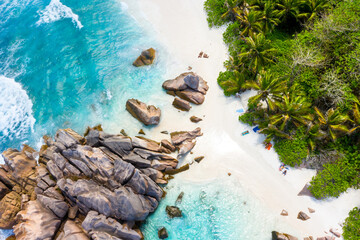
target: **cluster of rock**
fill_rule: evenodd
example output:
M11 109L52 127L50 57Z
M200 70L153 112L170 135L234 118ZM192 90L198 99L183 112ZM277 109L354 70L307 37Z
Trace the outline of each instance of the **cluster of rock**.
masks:
M191 103L198 105L202 104L205 100L205 96L209 88L206 81L202 78L196 74L192 72L187 72L180 75L174 79L165 81L162 86L166 91L169 95L175 96L173 103L174 107L184 111L189 111L191 108L190 102Z
M155 49L151 48L148 49L143 51L142 51L141 55L133 62L133 65L136 67L140 67L146 65L151 65L155 59L156 53Z
M5 164L0 167L0 228L13 229L17 240L38 239L75 240L125 239L138 240L143 238L138 224L157 208L159 202L163 195L163 190L157 185L167 183L164 173L177 167L178 161L169 154L183 147L183 143L192 140L201 134L199 129L189 132L173 133L172 138L173 144L165 139L160 143L146 138L107 134L99 128L89 128L84 137L70 129L62 129L57 132L54 139L44 136L45 144L38 153L26 145L21 152L11 148L3 153Z

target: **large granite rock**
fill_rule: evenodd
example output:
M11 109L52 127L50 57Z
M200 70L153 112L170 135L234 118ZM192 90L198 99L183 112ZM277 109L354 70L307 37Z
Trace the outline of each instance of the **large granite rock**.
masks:
M176 146L179 145L185 141L189 141L193 140L197 137L202 136L201 130L202 129L198 127L192 131L184 131L174 132L170 133L172 143Z
M190 102L198 105L203 103L205 99L205 96L209 88L206 82L201 77L196 74L192 72L188 72L180 75L174 79L165 81L162 86L166 90L168 94L172 95L177 96L186 101L186 102ZM175 99L173 106L177 107L181 106L182 108L185 104Z
M17 240L22 240L47 239L49 240L53 238L62 221L57 217L49 210L45 208L37 201L29 201L25 206L24 210L20 211L18 215L19 223L14 226L14 232Z
M155 125L159 124L161 114L161 110L152 105L147 106L146 104L136 99L129 99L126 103L126 108L129 113L134 117L146 125Z
M71 129L62 129L58 130L55 136L55 138L56 142L61 144L67 148L71 147L74 145L80 144L84 144L86 143L86 139Z
M137 67L143 66L146 65L151 65L153 62L155 58L156 53L155 49L151 48L148 49L143 51L139 57L134 61L133 65Z
M129 229L125 226L121 224L114 219L110 218L108 218L105 216L94 211L90 211L87 215L85 219L82 224L82 226L88 233L95 232L103 232L114 237L116 237L120 239L135 240L139 240L141 239L141 235L137 232L135 230Z
M68 219L65 223L63 228L56 240L90 240L88 236L84 233L83 229L73 221L69 220Z
M169 135L171 135L171 140L173 144L179 150L178 157L182 157L193 149L196 143L195 141L194 143L194 139L199 136L202 136L201 129L199 127L192 131L187 131L173 132Z
M37 154L35 150L26 145L25 144L21 152L15 149L8 149L2 153L5 164L1 165L0 174L0 181L2 188L2 197L0 203L0 228L10 229L15 223L15 216L21 210L22 196L23 194L26 199L35 199L34 187L36 186L36 174L35 170L36 162L35 158Z
M281 233L274 231L272 233L272 240L297 240L299 239L291 235L285 233Z
M176 91L175 94L182 99L192 103L198 105L202 104L205 100L205 98L204 94L201 93L191 89L188 90Z
M108 217L113 217L117 219L128 221L142 221L147 217L149 213L154 211L158 204L157 200L154 197L137 194L129 187L124 187L122 186L112 191L105 187L104 187L92 180L79 180L75 182L69 179L63 179L57 182L61 190L68 196L73 199L76 199L76 202L82 212L85 213L89 212L90 210L94 210ZM148 189L144 189L145 193Z
M192 108L191 107L188 101L175 97L173 102L172 105L176 108L183 111L188 111Z
M0 228L7 229L11 229L15 223L16 218L15 220L16 215L21 209L21 196L17 193L14 190L6 195L5 196L0 202Z
M196 73L192 72L185 72L187 73L183 73L174 79L165 81L162 86L165 90L172 91L181 91L187 89L191 89L201 93L205 95L209 88L206 81L205 81L199 76Z

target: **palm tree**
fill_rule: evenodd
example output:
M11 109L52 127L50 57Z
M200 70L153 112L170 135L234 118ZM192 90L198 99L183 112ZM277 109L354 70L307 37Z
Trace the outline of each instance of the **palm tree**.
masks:
M307 139L306 140L309 147L309 151L314 151L316 147L316 142L323 138L325 134L324 133L320 128L320 124L316 122L317 123L311 123L308 127L306 137L307 135Z
M256 104L260 102L260 101L264 101L267 103L268 113L270 110L274 110L274 106L275 107L273 102L274 98L281 98L280 94L286 91L286 83L284 80L274 76L273 74L263 71L258 76L256 81L249 81L244 84L245 89L246 88L250 88L258 91L257 94L249 99L249 104Z
M257 34L252 34L248 37L245 38L246 47L244 47L239 55L239 60L244 67L248 69L254 73L254 79L255 79L259 71L262 67L268 63L273 62L274 56L275 48L271 48L269 42L265 37L263 33Z
M306 125L313 120L313 116L310 113L310 108L311 104L305 97L300 95L296 95L294 90L290 91L290 92L283 95L281 101L275 102L277 110L275 114L270 117L271 124L276 125L280 125L279 130L283 130L287 127L289 123L293 123L296 127L300 127L302 125Z
M304 2L307 7L309 8L310 12L306 14L308 19L308 21L312 21L322 12L323 12L331 7L331 2L330 4L328 0L305 0Z
M220 74L218 79L218 83L223 90L225 95L228 96L238 93L241 89L245 81L244 74L241 73L236 70L231 70L233 71L228 71L224 73L221 73ZM223 74L224 74L224 77L219 77Z
M357 103L355 103L353 109L352 114L353 112L353 117L352 121L355 125L351 130L350 128L349 133L353 133L354 132L358 129L360 128L360 113L359 108Z
M280 22L280 12L274 8L274 4L270 1L266 1L264 8L262 12L262 17L261 17L263 33L266 34L272 32L272 31L276 25L277 26Z
M266 135L265 142L269 143L274 137L277 137L291 139L291 138L288 134L283 131L280 130L275 126L271 124L268 124L268 126L259 130L259 132Z
M275 5L280 9L279 13L283 20L284 18L285 22L287 20L290 18L295 18L293 19L297 20L301 17L305 17L299 13L299 8L301 4L301 1L299 0L279 0L277 4Z
M255 33L258 33L262 31L261 19L261 13L257 11L251 11L249 12L244 14L237 19L241 22L242 28L240 35L244 37L247 37Z
M242 13L242 9L239 7L245 2L242 0L225 0L225 2L224 4L226 9L227 9L225 13L221 16L222 19L227 20L234 22Z
M346 114L342 114L338 109L334 110L335 109L331 108L324 114L316 107L314 109L317 115L318 120L320 124L321 129L325 131L332 140L335 141L339 134L342 133L348 133L350 132L348 128L343 124L349 120L350 120L349 116Z

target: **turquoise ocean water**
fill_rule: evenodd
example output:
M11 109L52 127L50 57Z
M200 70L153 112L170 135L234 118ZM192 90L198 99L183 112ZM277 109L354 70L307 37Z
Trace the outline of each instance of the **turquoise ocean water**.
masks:
M70 127L81 133L85 130L86 126L102 123L105 128L112 131L142 126L137 123L126 121L125 101L133 97L145 101L151 100L162 94L161 83L165 80L161 77L166 73L166 61L168 57L165 49L146 31L140 28L135 19L128 14L126 5L118 0L0 0L0 152L10 147L19 149L24 142L36 148L41 145L40 139L45 134L53 135L57 129ZM175 179L166 187L167 195L155 213L151 215L142 228L146 239L157 239L157 230L162 226L167 227L171 239L217 239L262 240L270 239L270 229L277 224L264 213L252 212L252 209L261 208L258 203L248 199L246 194L239 191L237 182L230 177L212 182L200 184L190 183ZM157 62L150 67L136 68L130 64L145 48L155 47L159 52ZM174 205L180 191L185 191L183 201L179 206L183 211L184 217L180 219L170 219L166 216L165 209L166 204ZM11 231L0 231L0 240L4 239Z

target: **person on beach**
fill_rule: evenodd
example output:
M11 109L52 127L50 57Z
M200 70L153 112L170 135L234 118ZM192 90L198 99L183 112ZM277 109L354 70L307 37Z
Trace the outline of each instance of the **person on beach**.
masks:
M282 174L285 176L286 176L287 172L287 170L285 169Z

